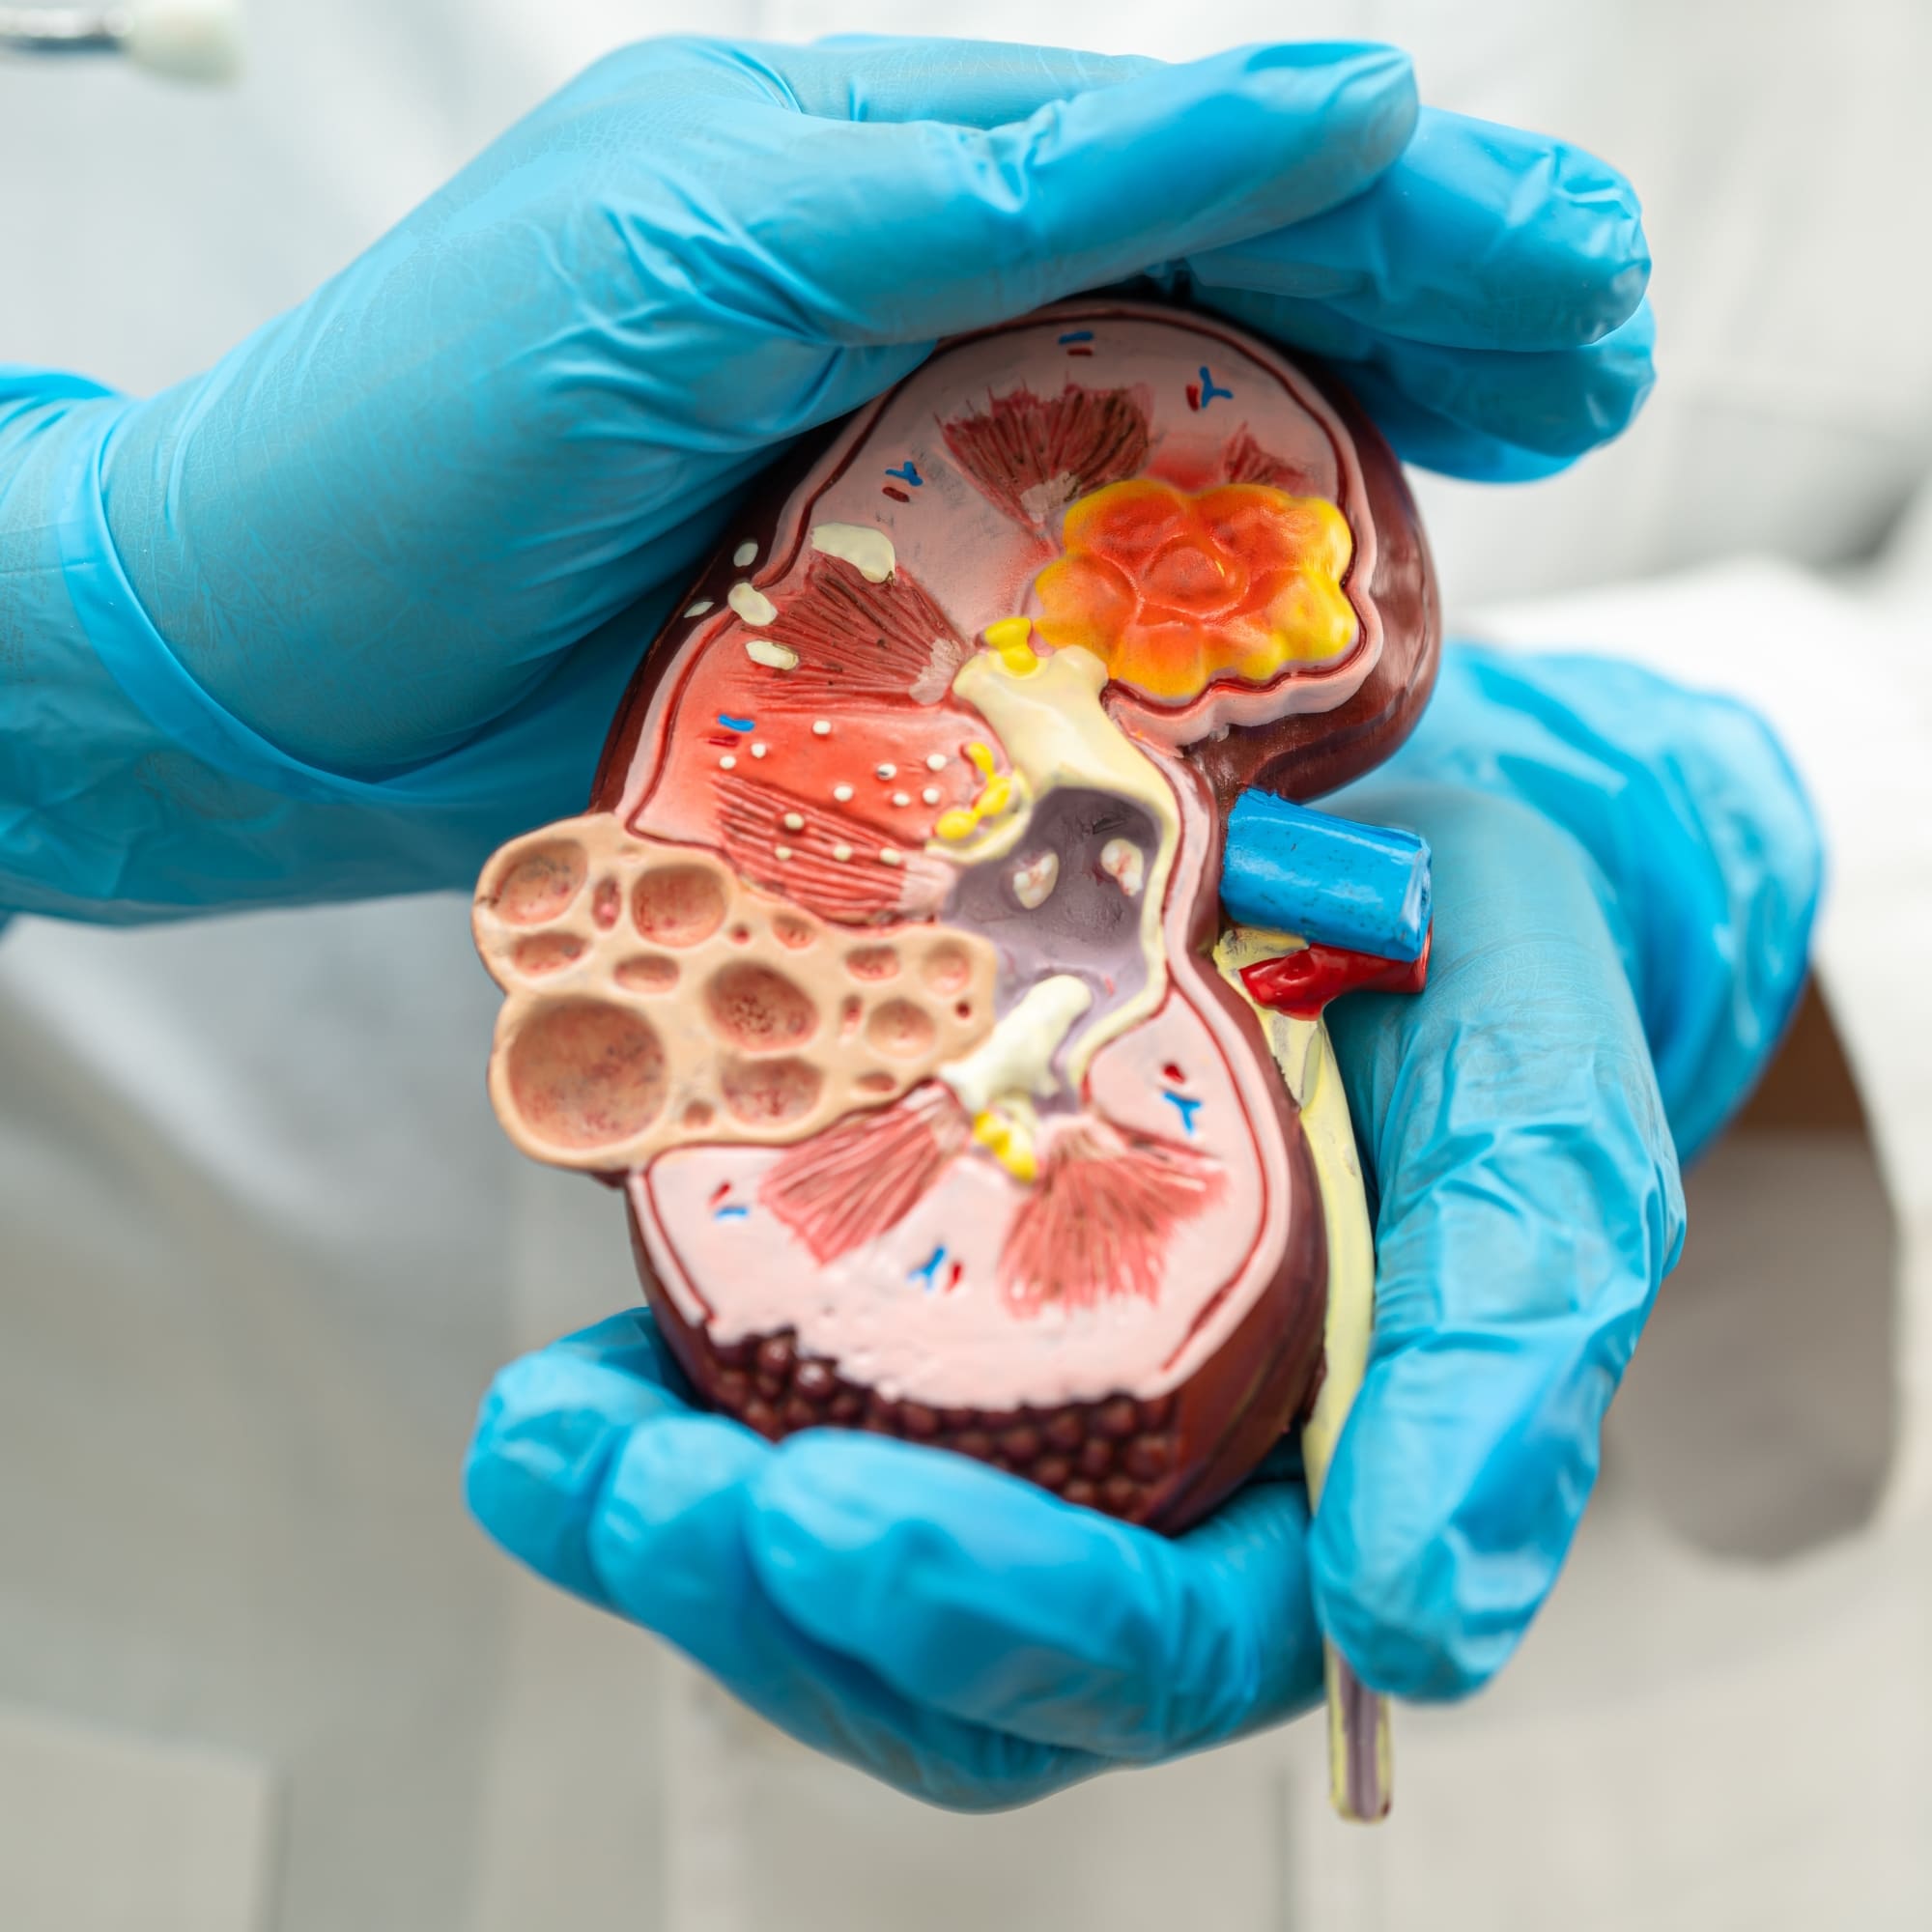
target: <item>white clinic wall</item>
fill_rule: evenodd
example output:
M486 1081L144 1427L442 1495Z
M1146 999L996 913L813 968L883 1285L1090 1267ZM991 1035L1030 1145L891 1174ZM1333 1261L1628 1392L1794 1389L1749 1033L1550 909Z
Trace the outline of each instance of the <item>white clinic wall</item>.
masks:
M1740 1374L1725 1334L1788 1332L1803 1362L1819 1282L1883 1339L1890 1236L1867 1150L1836 1145L1835 1229L1767 1222L1754 1204L1789 1196L1790 1147L1728 1151L1692 1184L1693 1217L1759 1226L1763 1241L1692 1250L1613 1422L1606 1484L1555 1604L1496 1692L1467 1711L1404 1718L1397 1822L1386 1835L1343 1833L1322 1815L1319 1739L1309 1726L999 1820L927 1813L774 1741L624 1630L524 1579L462 1527L455 1480L471 1402L491 1363L627 1298L626 1258L569 1179L523 1168L495 1136L479 1093L491 995L469 973L459 906L431 900L138 936L19 930L0 950L0 1123L8 1466L0 1622L0 1777L35 1780L37 1851L82 1863L118 1842L106 1798L175 1818L225 1871L176 1873L190 1914L210 1895L267 1932L408 1922L412 1932L492 1932L514 1925L845 1928L1215 1924L1216 1932L1494 1932L1932 1923L1924 1816L1932 1540L1908 1523L1843 1545L1869 1487L1868 1446L1846 1423L1888 1398L1858 1348L1826 1349L1820 1375ZM119 71L0 71L0 357L77 367L139 391L184 377L327 275L586 58L642 32L961 31L1179 56L1283 32L1392 38L1412 47L1430 99L1570 134L1620 163L1643 189L1657 256L1662 387L1626 442L1534 491L1422 486L1453 608L1651 573L1748 549L1826 564L1868 552L1905 502L1932 446L1932 254L1911 229L1932 9L1918 1L1408 0L1300 7L992 0L970 14L850 0L657 6L566 0L254 0L250 76L232 96L166 92ZM277 980L301 986L308 1070L271 1077L288 1031L259 995ZM79 1761L71 1724L116 1773L71 1804L34 1767ZM177 1122L185 1089L153 1080L168 1064L196 1069L222 1104ZM124 1192L96 1217L103 1148Z

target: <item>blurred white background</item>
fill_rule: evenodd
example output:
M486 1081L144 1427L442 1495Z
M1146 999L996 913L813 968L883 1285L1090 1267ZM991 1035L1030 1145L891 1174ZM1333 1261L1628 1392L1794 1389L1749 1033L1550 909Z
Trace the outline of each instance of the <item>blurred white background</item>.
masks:
M1453 614L1523 643L1624 649L1752 693L1792 734L1840 849L1824 972L1851 1078L1823 1021L1781 1094L1692 1179L1692 1242L1614 1416L1604 1488L1559 1595L1502 1684L1466 1711L1401 1714L1395 1821L1369 1834L1326 1817L1319 1730L1306 1724L1189 1765L1094 1786L1011 1818L945 1818L807 1758L723 1705L646 1640L544 1590L491 1551L462 1515L457 1477L473 1405L495 1364L635 1296L615 1202L515 1157L490 1119L480 1077L496 999L470 955L463 902L446 898L122 935L19 922L0 949L0 1923L31 1932L582 1928L1162 1928L1308 1932L1922 1928L1932 1916L1932 1531L1895 1477L1922 1353L1928 1081L1904 903L1927 881L1919 794L1854 783L1872 710L1898 787L1928 764L1928 585L1908 513L1932 460L1932 242L1918 190L1932 15L1922 0L1401 0L1276 8L1245 0L992 0L969 13L859 1L254 0L247 78L226 96L166 90L121 71L0 67L0 358L74 368L138 390L186 376L346 261L514 118L600 51L652 31L800 39L835 30L948 32L1182 56L1266 36L1383 38L1409 47L1432 101L1568 135L1622 166L1646 198L1661 333L1659 394L1623 443L1533 490L1422 485Z

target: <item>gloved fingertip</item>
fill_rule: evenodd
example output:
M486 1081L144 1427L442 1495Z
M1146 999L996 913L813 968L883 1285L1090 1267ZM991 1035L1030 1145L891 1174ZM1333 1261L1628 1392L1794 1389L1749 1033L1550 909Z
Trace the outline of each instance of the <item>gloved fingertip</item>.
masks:
M1586 155L1587 178L1570 184L1574 206L1589 208L1599 223L1593 245L1578 246L1576 255L1574 312L1578 325L1574 346L1586 347L1626 325L1645 301L1654 263L1638 199L1631 185L1618 173Z
M1411 59L1402 48L1383 43L1290 43L1273 44L1256 49L1254 71L1285 71L1299 73L1318 67L1329 69L1332 129L1338 148L1347 140L1364 185L1398 161L1413 135L1422 110Z
M890 1465L904 1446L864 1435L835 1435L828 1432L805 1432L784 1440L762 1475L757 1504L760 1520L771 1527L850 1548L864 1547L881 1528L877 1492L868 1488L866 1478L879 1463L887 1463L887 1480L895 1473Z
M1310 1554L1316 1617L1325 1636L1338 1647L1365 1685L1378 1692L1418 1702L1456 1701L1482 1689L1513 1653L1527 1625L1515 1620L1476 1627L1466 1621L1445 1564L1427 1551L1408 1568L1367 1566L1359 1549L1334 1549L1332 1537L1323 1537L1319 1518Z
M1374 352L1374 359L1345 369L1349 383L1404 460L1476 482L1532 481L1552 475L1625 434L1655 387L1654 328L1646 302L1627 325L1587 349L1534 355L1433 353L1387 341Z
M588 1552L603 1584L627 1614L649 1627L678 1636L682 1609L714 1602L721 1577L728 1582L744 1571L740 1530L748 1491L773 1451L748 1428L722 1417L688 1413L663 1416L632 1432L612 1461L585 1530Z
M649 1351L654 1359L661 1358L661 1345L655 1319L646 1308L626 1309L560 1338L544 1352L562 1351L589 1359L608 1359L640 1350Z
M800 1625L830 1645L891 1653L905 1676L920 1677L925 1637L907 1624L913 1589L923 1625L1008 1632L1060 1628L1071 1589L1118 1560L1111 1543L1128 1531L1029 1484L958 1456L871 1435L816 1430L788 1439L759 1473L747 1529L751 1559L773 1596ZM1070 1589L1037 1587L1041 1578L1065 1577Z
M1318 1620L1371 1688L1418 1701L1453 1700L1478 1689L1507 1661L1549 1596L1595 1485L1602 1415L1613 1391L1625 1320L1596 1313L1540 1322L1526 1312L1521 1321L1423 1340L1371 1367L1331 1467L1310 1541L1311 1579Z
M767 1484L748 1504L747 1543L749 1559L772 1599L791 1621L818 1641L841 1649L856 1642L862 1649L871 1608L864 1559L868 1548L876 1548L880 1537L866 1512L841 1499L772 1498Z
M464 1473L466 1502L479 1524L505 1549L553 1580L587 1596L599 1595L585 1559L582 1541L585 1524L607 1469L630 1426L656 1408L648 1389L616 1370L587 1366L545 1351L513 1364L498 1375L481 1406Z
M1652 259L1636 190L1619 170L1587 150L1533 132L1432 108L1404 162L1405 208L1404 241L1428 250L1433 237L1442 252L1439 309L1412 316L1427 338L1467 347L1546 353L1588 347L1618 328L1634 313L1648 286Z
M849 1562L871 1563L883 1547L937 1525L947 1518L961 1481L971 1491L998 1475L951 1455L867 1434L810 1430L786 1439L762 1471L755 1499L756 1561L806 1591L832 1567Z
M464 1467L465 1501L481 1526L509 1552L564 1586L594 1598L601 1597L583 1552L586 1528L611 1463L639 1426L687 1413L682 1398L661 1378L664 1364L654 1323L640 1312L627 1312L509 1364L497 1375L483 1400Z
M1319 73L1326 77L1334 93L1360 92L1381 94L1419 104L1411 57L1400 45L1373 41L1293 41L1255 43L1237 56L1246 71L1266 72Z
M642 1529L673 1521L694 1506L728 1489L753 1482L775 1454L770 1444L741 1424L718 1414L674 1413L662 1416L633 1433L609 1477L603 1514L622 1514Z
M1238 225L1245 235L1302 218L1358 194L1398 160L1413 132L1420 110L1411 62L1399 48L1374 43L1273 43L1249 45L1137 75L1126 85L1088 92L1074 100L1054 137L1055 149L1084 150L1083 169L1099 151L1137 138L1131 158L1144 168L1143 189L1161 198L1175 215L1190 201L1197 216L1217 209L1222 221L1238 206L1248 213ZM1166 248L1148 248L1145 229L1133 257L1137 268L1152 253L1190 253L1236 240L1235 235L1196 236L1192 218L1165 228ZM1134 185L1110 158L1108 172L1122 188ZM1201 146L1208 138L1219 142L1211 156Z
M1553 454L1532 450L1485 429L1455 420L1417 402L1401 385L1367 366L1349 366L1343 374L1357 397L1403 463L1460 480L1498 485L1544 481L1573 468L1580 453Z
M538 1440L600 1427L628 1427L650 1417L686 1410L682 1397L659 1377L664 1364L654 1328L639 1328L621 1317L511 1362L495 1377L479 1409L478 1434Z

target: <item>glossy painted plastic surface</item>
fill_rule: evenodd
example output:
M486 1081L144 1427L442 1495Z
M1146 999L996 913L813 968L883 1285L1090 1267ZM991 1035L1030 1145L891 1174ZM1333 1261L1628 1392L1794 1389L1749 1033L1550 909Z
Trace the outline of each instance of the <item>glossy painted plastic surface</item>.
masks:
M1412 501L1385 442L1273 347L1192 309L1110 298L1075 300L954 341L747 503L640 668L615 724L588 811L526 832L485 867L473 908L480 950L506 996L495 1029L489 1091L506 1133L533 1159L624 1178L639 1274L668 1348L713 1405L773 1438L830 1424L956 1449L1125 1520L1176 1531L1201 1520L1254 1469L1304 1409L1321 1366L1328 1190L1297 1114L1298 1055L1283 1079L1241 1000L1210 961L1223 804L1203 767L1236 734L1283 772L1372 769L1414 727L1440 646L1433 575ZM1313 909L1376 902L1381 879L1352 880L1395 851L1405 903L1423 895L1423 850L1411 835L1353 829L1285 805L1266 831Z
M9 591L6 642L33 706L0 743L0 906L121 921L465 884L504 837L579 807L629 668L750 479L802 432L848 412L921 362L936 338L1165 263L1164 277L1264 334L1342 360L1405 456L1467 474L1520 475L1559 466L1624 424L1648 387L1647 246L1628 185L1563 144L1417 110L1407 63L1391 49L1266 45L1179 67L939 41L814 49L650 42L612 56L523 122L343 273L203 375L145 403L46 372L0 371L0 558Z
M1259 1006L1298 1018L1315 1018L1333 1001L1352 991L1421 992L1427 984L1430 940L1425 933L1421 951L1413 960L1393 959L1318 944L1244 968L1241 977L1246 991Z
M1422 952L1430 922L1431 895L1428 847L1416 835L1318 811L1262 791L1248 791L1237 801L1231 815L1220 895L1231 918L1243 924L1293 932L1316 944L1399 961L1413 961Z
M1384 772L1337 802L1362 819L1409 825L1433 847L1437 928L1431 985L1421 997L1365 994L1329 1009L1350 1100L1379 1191L1380 1275L1375 1347L1313 1526L1293 1472L1266 1470L1200 1528L1174 1542L1122 1526L965 1461L895 1443L811 1433L775 1449L730 1422L694 1413L644 1316L628 1314L507 1370L485 1405L468 1476L471 1505L493 1536L553 1579L668 1637L792 1734L934 1802L974 1809L1020 1803L1112 1766L1151 1763L1281 1719L1317 1700L1324 1632L1371 1687L1413 1697L1456 1696L1483 1683L1508 1657L1553 1583L1595 1478L1601 1418L1684 1230L1676 1152L1714 1132L1764 1067L1796 1001L1821 878L1816 828L1781 752L1751 713L1620 666L1581 660L1515 660L1451 651L1431 714Z

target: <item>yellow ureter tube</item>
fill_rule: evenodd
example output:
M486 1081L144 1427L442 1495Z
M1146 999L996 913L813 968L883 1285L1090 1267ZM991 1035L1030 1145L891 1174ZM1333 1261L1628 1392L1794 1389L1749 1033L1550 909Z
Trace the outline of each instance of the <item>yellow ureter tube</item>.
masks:
M1321 1194L1329 1257L1322 1382L1302 1435L1304 1469L1312 1507L1317 1509L1344 1422L1365 1374L1374 1317L1375 1260L1365 1194L1347 1099L1324 1027L1320 1020L1299 1020L1260 1008L1249 1000L1291 1094L1297 1103ZM1369 1822L1381 1819L1389 1809L1392 1780L1390 1718L1387 1699L1364 1688L1336 1647L1323 1643L1332 1803L1342 1818ZM1214 955L1224 978L1246 998L1238 974L1242 966L1300 949L1299 938L1237 926L1224 934Z

